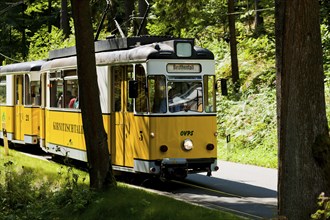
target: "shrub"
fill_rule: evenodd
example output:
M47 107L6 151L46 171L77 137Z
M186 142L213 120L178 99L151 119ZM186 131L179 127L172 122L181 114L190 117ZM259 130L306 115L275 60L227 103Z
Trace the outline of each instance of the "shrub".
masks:
M62 169L58 174L59 175L56 181L51 181L46 177L39 177L33 169L25 167L16 167L13 162L9 161L4 164L4 167L0 173L0 205L1 209L0 214L0 219L44 219L61 216L63 209L68 209L72 212L79 212L86 208L88 204L92 201L94 193L89 190L88 185L78 183L79 177L70 166L64 173Z
M313 214L311 216L312 219L330 219L330 197L326 197L324 193L322 192L318 198L318 205L319 209Z

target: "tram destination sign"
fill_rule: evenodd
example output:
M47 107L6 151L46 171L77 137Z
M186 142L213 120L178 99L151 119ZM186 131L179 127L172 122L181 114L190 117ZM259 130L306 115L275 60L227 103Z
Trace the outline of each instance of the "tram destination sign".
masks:
M201 71L201 66L200 64L186 63L170 63L168 64L167 65L167 72L170 73L200 73Z

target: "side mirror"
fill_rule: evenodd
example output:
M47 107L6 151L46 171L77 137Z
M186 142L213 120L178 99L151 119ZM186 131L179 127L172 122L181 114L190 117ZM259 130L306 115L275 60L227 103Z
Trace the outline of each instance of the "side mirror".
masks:
M223 96L227 96L228 94L227 83L227 79L221 79L221 92Z
M222 79L216 81L219 82L220 80L221 93L223 96L227 96L228 94L227 83L227 79L222 78ZM217 84L218 86L218 83Z
M129 83L129 98L137 98L138 96L138 82L135 80L130 80Z

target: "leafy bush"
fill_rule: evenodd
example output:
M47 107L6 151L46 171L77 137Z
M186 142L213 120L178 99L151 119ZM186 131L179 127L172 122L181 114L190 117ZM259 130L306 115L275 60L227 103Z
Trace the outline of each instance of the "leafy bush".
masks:
M48 33L48 27L49 26L45 25L36 32L34 34L30 39L31 43L29 49L28 60L37 60L44 59L48 58L49 51L51 50L68 47L73 46L74 46L75 42L75 38L72 34L70 38L67 39L66 40L62 31L56 27L53 26L52 29L51 33Z
M318 198L318 205L319 209L313 214L311 216L312 219L330 219L330 198L325 196L326 195L322 192Z
M231 94L227 97L222 97L217 101L218 117L219 143L219 157L226 160L259 165L269 167L277 167L277 143L276 98L275 82L276 78L275 61L275 47L274 42L266 36L258 38L248 38L240 40L238 46L239 54L238 58L240 75L241 88L238 94ZM231 62L228 50L217 68L218 78L229 78L231 74ZM231 82L229 79L229 91L233 91Z
M16 168L13 162L9 161L4 164L4 171L0 175L0 205L1 209L0 214L0 219L43 219L61 216L62 210L64 209L68 209L72 212L78 212L85 209L92 200L94 195L85 184L78 184L79 176L73 172L72 167L63 172L59 172L58 180L53 182L46 178L42 178L38 177L33 169L25 167Z

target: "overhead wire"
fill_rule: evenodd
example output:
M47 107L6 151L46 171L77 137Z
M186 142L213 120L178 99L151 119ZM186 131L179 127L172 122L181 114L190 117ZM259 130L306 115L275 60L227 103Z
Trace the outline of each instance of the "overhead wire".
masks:
M0 53L0 56L6 57L5 58L18 63L21 62L22 62L22 61L17 60L7 56L4 54Z
M24 3L24 1L20 1L20 2L10 4L10 5L0 11L0 15L1 15L8 11L12 8L19 5Z

